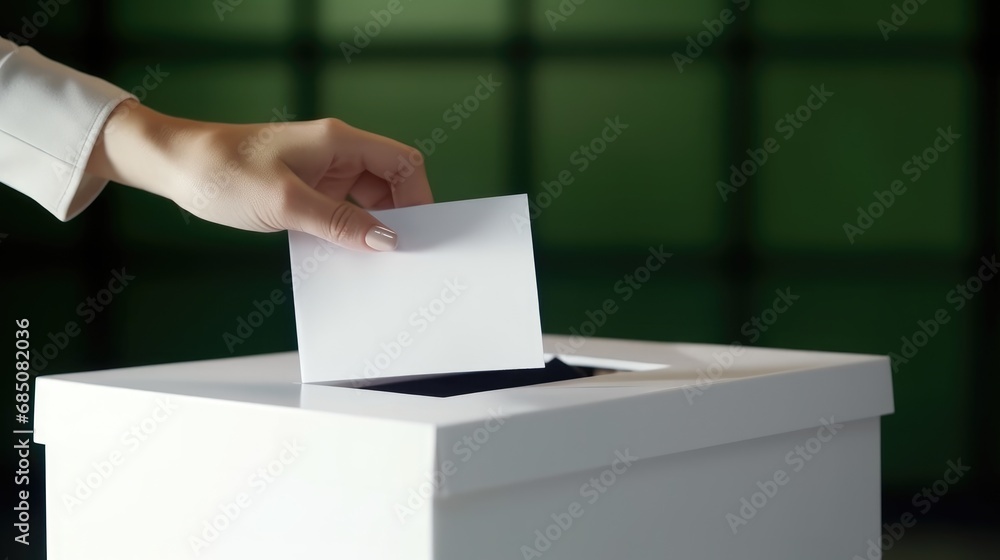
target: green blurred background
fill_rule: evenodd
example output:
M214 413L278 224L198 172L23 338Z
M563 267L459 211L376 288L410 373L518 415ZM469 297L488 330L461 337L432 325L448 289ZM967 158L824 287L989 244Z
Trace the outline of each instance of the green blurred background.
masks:
M997 557L1000 421L994 413L1000 300L995 279L958 312L946 300L948 292L977 272L979 259L997 252L997 78L993 3L950 0L803 2L788 0L585 0L403 0L386 25L374 23L390 1L70 0L27 42L41 52L130 89L141 86L150 66L170 74L150 90L135 90L151 108L195 119L266 123L284 109L300 120L329 115L414 145L442 127L448 138L427 155L427 171L439 201L525 192L544 204L544 185L567 169L574 179L533 221L544 331L566 334L613 293L614 283L641 264L649 247L662 245L675 256L599 331L597 336L722 343L889 354L941 307L953 318L894 377L897 413L883 421L884 518L889 523L911 509L911 496L941 477L949 460L961 459L973 469L887 554L890 558ZM192 218L167 200L114 185L80 217L65 225L13 190L0 189L0 258L4 315L30 316L36 331L56 331L76 316L76 305L108 283L111 270L124 266L137 280L38 374L230 356L222 336L274 289L289 290L280 277L288 268L287 237L233 231ZM292 305L287 302L235 354L295 349ZM862 235L849 242L843 227L897 178L908 190ZM781 145L745 184L723 199L717 185L771 136ZM901 170L905 161L931 146L941 126L962 135L915 183ZM770 305L779 287L802 298L754 342L740 327ZM774 126L822 85L834 95L787 139ZM572 153L599 136L608 117L629 125L584 171ZM683 53L728 7L736 18L679 72L674 53ZM455 128L446 111L473 94L482 76L502 84ZM14 1L2 7L5 37L42 9L37 1ZM878 20L892 22L894 7L918 9L884 39ZM347 60L343 43L356 43L357 27L379 32Z

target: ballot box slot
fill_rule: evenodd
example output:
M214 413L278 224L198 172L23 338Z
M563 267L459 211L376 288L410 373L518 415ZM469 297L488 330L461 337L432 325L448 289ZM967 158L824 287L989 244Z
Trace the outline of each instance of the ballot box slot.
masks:
M549 383L587 377L606 372L603 368L567 364L557 358L551 358L542 368L511 370L499 370L449 374L368 385L360 388L367 390L408 394L443 398L482 392Z

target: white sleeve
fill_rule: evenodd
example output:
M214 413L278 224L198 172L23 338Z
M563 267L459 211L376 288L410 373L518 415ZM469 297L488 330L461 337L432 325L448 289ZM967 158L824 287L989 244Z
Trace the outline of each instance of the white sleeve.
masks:
M32 198L59 219L65 221L75 217L97 197L108 181L84 173L93 147L111 111L124 100L133 96L116 86L45 58L32 48L20 47L9 41L0 38L0 181Z

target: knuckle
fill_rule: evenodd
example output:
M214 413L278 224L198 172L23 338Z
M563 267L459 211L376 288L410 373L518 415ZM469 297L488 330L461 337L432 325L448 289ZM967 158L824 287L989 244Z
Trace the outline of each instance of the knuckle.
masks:
M354 213L352 207L347 202L336 206L331 213L329 221L330 237L338 243L342 243L352 241L352 232L350 226Z
M325 118L320 120L320 123L327 138L334 139L341 137L350 126L340 119L334 118Z
M414 147L410 146L404 146L403 156L410 162L415 166L419 167L423 167L424 163L424 159L423 154L420 150Z

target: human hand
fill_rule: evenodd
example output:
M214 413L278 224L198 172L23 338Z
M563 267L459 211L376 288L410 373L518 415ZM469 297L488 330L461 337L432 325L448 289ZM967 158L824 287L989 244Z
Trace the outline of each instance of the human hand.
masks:
M349 249L391 251L397 246L397 235L365 210L403 207L433 202L421 154L416 148L350 126L334 118L303 122L239 125L211 123L179 119L159 113L129 100L116 107L95 145L86 170L91 174L164 196L201 219L249 231L300 230Z

